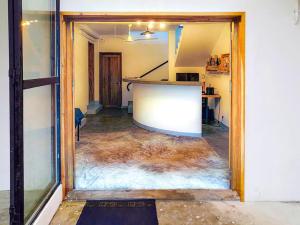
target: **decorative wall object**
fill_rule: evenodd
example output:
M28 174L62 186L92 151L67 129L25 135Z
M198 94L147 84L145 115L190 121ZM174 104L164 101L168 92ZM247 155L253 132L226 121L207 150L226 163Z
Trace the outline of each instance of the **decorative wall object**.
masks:
M209 58L207 62L206 71L210 73L217 73L215 74L222 73L229 73L230 71L230 55L229 53L227 54L222 54L220 57L216 55Z
M230 54L222 54L220 60L220 65L218 66L219 68L218 70L221 72L225 73L229 73L230 71Z

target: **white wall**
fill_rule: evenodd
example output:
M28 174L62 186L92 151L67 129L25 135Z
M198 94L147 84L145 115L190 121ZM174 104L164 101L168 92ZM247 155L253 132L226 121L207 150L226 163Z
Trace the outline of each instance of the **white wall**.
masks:
M133 118L138 123L148 127L165 131L176 135L197 136L201 136L202 132L202 103L201 86L168 85L146 84L133 83Z
M300 182L299 178L300 164L300 144L298 140L300 123L298 119L300 112L300 106L299 102L300 94L299 88L300 84L299 59L300 45L300 27L294 25L292 13L297 0L264 0L258 1L236 0L213 1L195 0L187 0L183 2L179 0L144 0L142 4L140 0L125 1L121 0L101 1L96 0L84 1L61 0L61 11L96 12L202 12L246 11L246 93L245 174L245 195L247 201L260 200L300 200Z
M175 48L175 31L173 30L171 30L167 33L169 33L169 49L168 53L169 59L169 80L172 81L176 81L176 73L199 73L199 77L200 76L205 73L205 68L203 67L181 67L175 66L176 55Z
M83 113L87 113L87 106L89 102L89 93L88 70L88 39L81 34L79 27L75 24L74 35L74 86L75 106L76 108L80 108Z
M215 119L217 119L228 127L229 127L230 117L231 99L230 86L231 74L206 74L205 81L206 79L206 86L210 85L215 88L215 93L221 95L221 100L219 104L215 104L215 100L210 100L209 106L215 109ZM231 51L230 35L231 33L230 28L230 24L226 24L223 29L210 55L218 55L219 57L223 54L230 53Z
M99 78L99 71L98 67L99 65L98 46L98 42L90 37L86 34L80 29L80 25L76 24L75 23L74 36L74 80L75 86L74 90L75 96L75 107L80 108L83 113L87 113L87 106L89 103L89 89L88 66L88 42L94 43L94 61L95 65L94 70L94 99L99 101L99 84L98 86Z
M143 41L139 41L131 43L126 42L123 40L115 38L111 36L102 36L104 40L99 40L99 52L122 52L122 77L136 77L141 75L162 63L168 59L168 44L167 40ZM168 79L168 65L164 65L147 76L142 79L151 80L159 80L163 78ZM127 106L129 100L132 100L132 91L128 92L126 88L128 83L123 82L122 87L122 106Z
M7 1L0 1L0 28L1 32L0 53L0 101L1 104L0 109L0 141L1 145L0 152L0 190L9 190L9 184L10 180L9 179L10 175L9 170L10 172L9 165L9 83L8 70L9 66L8 49L8 20L7 18L8 14Z

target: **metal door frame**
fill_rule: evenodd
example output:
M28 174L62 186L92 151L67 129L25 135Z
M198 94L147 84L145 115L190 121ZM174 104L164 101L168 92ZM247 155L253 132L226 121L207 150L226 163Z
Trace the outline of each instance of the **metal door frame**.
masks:
M56 108L55 117L56 117L54 126L56 129L55 133L56 137L55 145L56 149L56 167L57 169L56 184L47 195L40 206L31 218L29 222L31 222L36 218L56 189L61 181L60 174L60 165L59 161L60 149L60 88L60 38L60 0L55 0L56 6L56 12L52 15L55 22L55 35L52 39L53 43L56 43L55 58L52 58L53 70L50 78L41 78L23 81L23 59L22 36L22 0L8 0L8 12L9 34L9 88L10 110L10 206L9 210L10 214L10 224L24 224L24 153L23 118L23 91L26 89L53 84L52 85L56 87L55 93L56 97L55 108Z

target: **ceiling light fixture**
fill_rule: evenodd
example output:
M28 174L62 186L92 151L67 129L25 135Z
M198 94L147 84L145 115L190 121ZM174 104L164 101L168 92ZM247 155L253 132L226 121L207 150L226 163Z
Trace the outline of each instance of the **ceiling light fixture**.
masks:
M149 21L148 28L151 29L154 27L154 21Z
M133 39L131 35L131 30L132 24L129 24L128 27L128 34L127 41L132 42L133 40Z
M162 22L160 24L160 28L163 29L166 27L166 23Z
M143 23L139 20L137 21L136 22L137 25L141 25Z
M142 35L143 35L147 37L147 38L151 37L152 34L154 34L154 32L150 31L149 28L148 26L146 29L147 30L139 34Z
M151 38L151 33L148 33L146 34L145 35L146 38Z

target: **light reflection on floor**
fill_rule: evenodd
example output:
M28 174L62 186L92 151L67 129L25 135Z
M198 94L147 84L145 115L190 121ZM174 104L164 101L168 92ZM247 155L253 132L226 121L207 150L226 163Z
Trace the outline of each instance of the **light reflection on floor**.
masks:
M105 110L95 116L89 116L87 124L81 131L81 137L80 142L76 144L76 153L75 184L76 189L81 190L96 190L145 189L229 189L229 171L226 157L228 154L224 153L222 158L217 152L225 151L228 144L223 142L229 141L223 138L218 147L210 143L214 140L209 138L217 135L216 128L210 129L203 128L208 131L203 138L175 137L154 132L150 132L135 126L132 122L132 117L122 110L111 109ZM226 132L222 131L220 134L226 137Z

